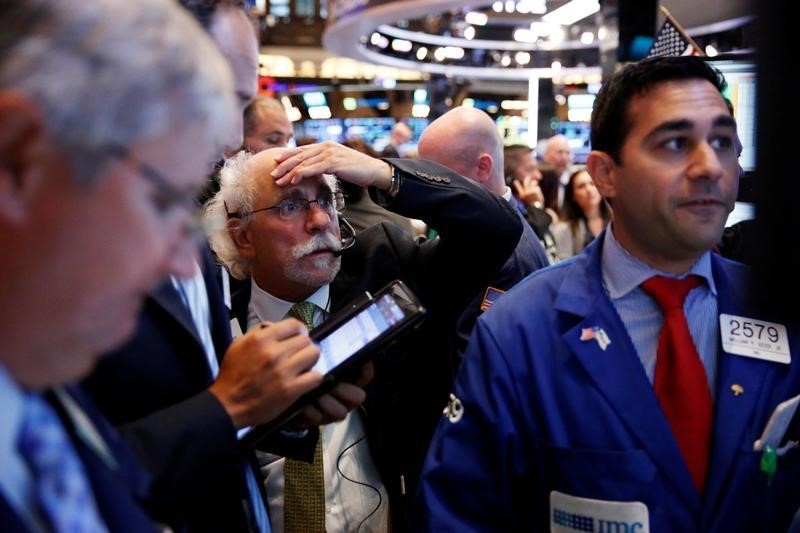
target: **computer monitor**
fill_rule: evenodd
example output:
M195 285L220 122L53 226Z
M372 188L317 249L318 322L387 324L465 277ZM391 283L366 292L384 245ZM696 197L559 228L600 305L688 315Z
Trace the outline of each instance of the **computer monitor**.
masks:
M756 66L754 58L749 55L730 55L709 58L709 62L721 72L725 78L728 85L725 94L732 104L737 125L737 129L742 146L742 153L739 161L745 173L753 173L756 168Z

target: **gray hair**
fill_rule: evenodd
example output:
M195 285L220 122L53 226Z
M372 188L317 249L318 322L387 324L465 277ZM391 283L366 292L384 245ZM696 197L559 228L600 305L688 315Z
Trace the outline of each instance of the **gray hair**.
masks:
M237 111L230 68L216 46L191 16L175 2L168 0L91 0L0 0L0 89L17 89L28 95L42 110L52 140L71 157L77 177L86 181L96 176L108 160L105 148L114 144L124 146L163 134L172 127L203 121L210 145L221 151L225 139L234 127Z
M220 172L220 189L205 205L203 215L210 245L219 260L228 270L233 277L240 280L245 279L250 275L251 265L240 253L230 234L228 226L232 225L234 230L245 226L252 217L251 213L257 192L258 182L256 173L247 171L248 164L254 155L245 151L241 151L232 157L228 158Z
M205 204L203 216L211 248L219 260L228 270L232 277L242 280L250 276L252 264L242 256L230 233L245 227L252 218L251 211L257 208L254 204L259 185L259 174L251 169L250 161L259 154L252 154L243 150L226 160L220 172L220 190ZM334 193L339 189L335 176L323 173L323 178Z

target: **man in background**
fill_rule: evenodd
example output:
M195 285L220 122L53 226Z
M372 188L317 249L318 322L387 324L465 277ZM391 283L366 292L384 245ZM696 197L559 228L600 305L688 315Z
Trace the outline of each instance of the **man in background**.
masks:
M513 205L515 201L510 188L506 184L504 174L503 143L496 125L486 113L477 109L460 106L449 111L432 122L421 135L418 147L421 157L441 164L477 183L489 191L503 198ZM524 223L522 233L515 249L501 269L478 294L459 319L457 329L459 355L463 355L470 335L478 316L490 307L504 293L530 273L549 265L549 261L542 245L529 224ZM482 213L476 212L474 216L480 217Z
M547 139L544 144L544 148L542 154L542 161L552 166L559 175L558 210L562 208L563 204L564 190L568 183L572 170L573 154L567 137L561 134L557 134Z
M156 530L137 504L147 495L149 480L128 450L77 387L68 385L88 373L102 354L123 342L135 330L137 314L148 291L170 275L184 276L192 272L196 210L191 201L226 138L236 128L234 96L229 67L209 39L182 9L169 0L115 1L74 1L4 0L0 2L0 237L2 289L0 293L0 400L4 410L0 421L0 527L5 532L38 531L92 531L143 532Z
M528 145L517 144L504 147L504 170L506 183L512 191L515 205L536 234L547 253L548 260L552 263L557 261L555 242L550 227L556 215L548 212L543 191L540 185L543 176L532 150Z
M244 137L243 148L250 152L256 153L272 147L286 147L293 137L293 127L281 102L276 99L261 95L256 95L244 110Z
M410 141L413 133L410 127L403 122L396 122L391 130L389 144L384 149L381 155L384 157L394 158L401 157L400 151L402 146Z

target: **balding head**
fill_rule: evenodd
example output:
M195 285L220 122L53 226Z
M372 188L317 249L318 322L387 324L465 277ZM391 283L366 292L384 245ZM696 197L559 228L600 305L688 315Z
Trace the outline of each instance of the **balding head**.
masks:
M286 147L293 134L293 127L281 102L273 98L259 95L250 102L244 112L244 148L251 152L256 153L272 147Z
M496 194L502 195L506 190L503 173L503 145L498 129L490 117L483 111L468 107L458 107L449 111L431 123L422 134L418 146L420 157L437 162L478 183Z
M552 137L547 140L545 146L544 151L542 156L545 163L552 165L558 171L559 175L564 173L572 162L572 151L566 136L560 134Z
M392 127L390 135L391 144L397 147L410 141L413 133L410 127L403 122L398 122Z

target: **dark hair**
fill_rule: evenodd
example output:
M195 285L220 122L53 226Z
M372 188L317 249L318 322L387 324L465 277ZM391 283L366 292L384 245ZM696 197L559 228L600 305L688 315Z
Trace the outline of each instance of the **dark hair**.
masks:
M520 164L523 157L527 154L532 153L532 150L529 146L521 144L516 144L512 145L504 146L504 172L507 184L510 187L513 181L516 177L516 169Z
M634 97L645 93L658 84L671 81L696 80L708 80L721 94L726 85L723 75L703 59L689 56L679 57L659 57L647 59L627 65L603 85L595 100L591 120L591 149L602 151L610 155L618 164L625 137L631 126L632 118L628 114L630 102Z
M586 220L586 216L583 210L574 197L574 182L577 176L582 173L588 171L584 166L571 173L568 183L565 188L561 213L562 219L569 224L573 235L577 230L578 224L580 220ZM602 198L600 204L600 214L607 223L611 220L612 216L611 208L606 200Z
M198 22L202 25L204 29L209 30L213 16L219 6L225 5L244 8L244 0L178 0L180 4L190 12Z
M539 186L540 186L544 200L544 207L558 211L558 197L560 185L560 175L556 169L551 165L544 163L539 163L538 168L542 176Z

